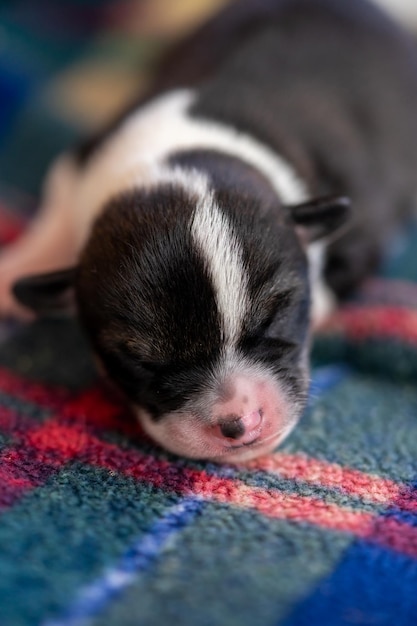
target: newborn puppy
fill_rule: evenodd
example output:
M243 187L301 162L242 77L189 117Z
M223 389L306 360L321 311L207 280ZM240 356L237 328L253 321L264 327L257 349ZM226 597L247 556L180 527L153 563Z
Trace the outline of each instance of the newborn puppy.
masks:
M35 223L21 241L0 256L0 307L4 314L21 312L11 292L14 281L28 273L38 275L18 281L13 292L20 303L40 313L68 308L75 299L77 311L103 369L126 395L146 431L167 450L189 457L239 463L270 451L295 427L305 405L309 380L308 361L311 327L331 310L337 297L345 296L375 267L387 238L405 217L415 196L417 152L417 56L413 41L376 8L362 0L240 0L232 4L176 49L163 65L152 94L115 121L108 129L57 161L47 180L43 207ZM340 230L351 213L350 228Z

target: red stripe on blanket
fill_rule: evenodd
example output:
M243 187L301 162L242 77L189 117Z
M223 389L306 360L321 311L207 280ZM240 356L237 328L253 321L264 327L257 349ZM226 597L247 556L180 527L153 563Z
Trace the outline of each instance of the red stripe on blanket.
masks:
M68 426L52 420L39 428L28 432L21 450L11 454L14 467L27 466L29 459L33 469L33 483L57 470L67 462L75 460L130 476L164 490L183 495L191 495L235 506L252 509L268 517L298 522L305 522L339 532L348 532L384 547L399 551L417 559L417 529L397 520L381 518L370 513L357 511L315 498L249 486L238 480L216 476L201 470L192 469L134 451L121 449L115 445L104 442L86 432L81 425ZM13 479L25 478L20 475L12 475ZM19 491L25 486L21 483ZM23 458L26 453L28 458Z
M0 368L0 390L7 394L25 402L33 404L40 408L59 413L63 420L78 421L88 427L104 429L115 429L132 436L144 435L139 424L118 397L100 385L94 386L75 395L66 389L60 387L44 385L30 381L13 374L7 370Z
M87 427L117 428L122 425L120 404L110 402L101 388L94 388L70 399L67 392L22 380L6 371L0 369L0 388L8 393L50 409L59 409L60 418L50 420L41 426L4 409L0 412L0 426L4 432L13 432L18 436L20 448L4 450L2 454L3 469L0 473L0 491L3 495L0 504L9 506L24 493L42 484L49 476L71 460L76 460L131 476L160 488L184 495L195 495L232 505L251 508L271 517L315 524L334 530L348 532L417 558L417 530L395 519L381 519L371 514L353 510L312 498L249 486L239 480L227 479L165 461L104 442L89 433ZM405 486L392 481L333 464L299 455L286 455L282 453L256 460L249 466L255 469L278 473L288 478L307 481L322 486L341 489L368 502L392 505L401 510L415 512L417 504L407 494Z
M111 402L109 396L104 393L102 388L92 388L71 399L60 389L48 387L25 381L4 370L0 370L0 388L22 399L40 404L48 408L60 409L60 414L64 420L80 422L87 426L105 429L119 429L128 434L142 437L143 433L131 416L124 413L125 409L118 404ZM338 488L349 494L371 502L384 504L400 497L403 486L393 481L375 476L371 476L356 470L299 455L277 454L256 460L247 467L276 473L286 478L320 484L325 487ZM401 505L405 510L416 511L417 503L405 496Z
M405 341L417 345L417 311L396 307L346 307L327 319L323 327L319 329L321 334L334 333L340 333L345 335L353 341L362 341L369 338L390 338Z
M80 422L90 428L104 430L117 430L128 436L142 439L147 438L138 421L122 401L118 402L117 397L108 392L102 386L97 386L84 392L67 402L60 413L63 419Z
M115 402L99 387L94 387L70 399L68 392L56 387L50 387L27 381L0 368L0 388L10 394L50 409L59 409L61 421L78 422L88 427L124 429L137 436L142 434L140 428L130 415L125 414L126 409ZM284 477L312 482L317 482L326 487L343 489L347 493L377 503L383 504L398 498L403 486L390 480L368 475L359 471L300 455L287 455L279 453L255 461L246 467L272 472L277 472ZM404 497L404 509L415 511L416 503ZM6 423L1 424L2 416L7 409L3 408L0 413L0 426L8 431ZM13 414L7 418L15 420L16 416Z
M417 513L417 502L410 497L408 487L391 480L372 475L353 469L302 455L290 455L282 453L276 453L275 455L257 459L246 466L252 469L275 473L283 477L331 488L336 488L350 496L355 496L366 502L385 504L394 502L401 510L410 512Z
M16 503L26 493L45 483L51 474L51 468L41 463L33 462L28 462L27 456L26 452L14 450L3 450L0 455L0 509L4 509L9 507Z

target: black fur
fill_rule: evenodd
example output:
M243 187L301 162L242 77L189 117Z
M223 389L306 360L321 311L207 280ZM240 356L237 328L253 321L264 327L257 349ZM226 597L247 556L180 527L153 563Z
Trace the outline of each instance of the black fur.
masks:
M387 240L412 205L416 189L417 137L417 54L413 40L366 0L238 0L178 47L164 64L149 97L179 86L194 86L197 98L190 115L199 120L215 120L252 136L289 161L305 182L312 197L334 195L351 198L354 212L353 227L329 246L326 265L327 282L339 296L347 295L376 265ZM156 418L179 408L203 388L223 349L223 339L213 290L202 259L190 240L189 223L196 201L180 188L162 187L147 191L137 189L112 200L98 219L82 256L75 280L80 316L109 374L135 403L143 406ZM239 349L253 361L266 363L291 390L294 399L304 400L306 379L302 361L308 339L310 298L305 253L295 228L296 221L317 235L318 215L329 229L327 203L292 208L284 206L262 174L239 159L203 150L171 155L171 164L206 172L212 185L217 205L228 215L240 240L248 279L251 305L239 342ZM90 139L75 152L80 167L85 165L106 138L117 130L121 117L100 135ZM345 201L331 201L337 227L347 205Z
M328 248L326 270L327 281L339 296L346 296L377 265L386 241L414 204L417 152L417 52L413 39L368 0L237 0L174 49L162 63L151 91L140 102L168 89L184 86L196 86L199 99L193 111L193 116L218 120L251 134L288 159L307 183L313 196L332 194L345 195L352 199L356 226ZM117 128L119 119L101 134L86 142L78 151L79 161L85 163L107 135ZM139 105L136 101L129 110Z
M178 409L204 387L220 360L224 343L214 294L202 260L190 239L188 224L195 206L194 199L177 188L167 187L148 192L137 190L112 201L97 221L81 259L76 281L76 289L80 316L108 373L132 401L146 408L154 418ZM309 296L306 257L294 232L290 213L282 207L266 181L250 168L237 160L210 153L180 155L172 161L185 167L188 160L212 177L217 205L228 215L239 238L249 279L251 310L245 322L239 345L239 350L253 361L267 364L298 397L303 393L305 385L302 379L300 359L305 343L309 319Z
M354 210L355 226L344 237L330 246L326 270L327 280L338 295L346 295L376 265L385 243L412 203L416 188L417 136L417 55L414 42L377 9L363 0L289 0L285 2L254 3L268 5L270 18L265 26L246 39L244 45L229 56L215 74L198 89L198 101L193 111L194 116L219 120L255 136L292 162L308 183L313 195L335 193L350 196Z
M242 247L244 265L248 278L248 285L251 308L245 322L239 346L240 350L250 358L266 364L291 386L293 392L298 393L303 389L300 358L307 338L310 317L309 312L310 295L307 274L307 259L295 231L290 210L281 204L268 181L253 168L238 159L210 151L193 151L172 157L172 164L195 168L206 173L214 188L216 205L229 217Z
M217 359L222 343L219 320L211 285L202 262L192 245L186 224L194 208L192 200L179 189L164 187L148 192L135 190L112 201L97 221L82 257L76 279L76 289L80 316L111 378L117 382L130 399L145 407L156 417L168 410L174 410L204 382L206 369Z

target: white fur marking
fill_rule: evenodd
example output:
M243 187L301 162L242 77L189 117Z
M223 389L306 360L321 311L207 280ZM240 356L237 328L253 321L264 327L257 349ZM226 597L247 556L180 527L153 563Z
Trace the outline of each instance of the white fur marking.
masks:
M320 241L308 245L307 254L309 265L309 278L311 290L311 302L312 320L313 326L317 326L335 309L336 303L336 299L332 291L326 284L324 280L323 271L325 259L325 252L326 246L324 242Z
M218 309L223 321L224 338L226 345L233 345L238 338L242 325L243 320L248 309L248 298L247 277L244 270L244 266L240 244L226 215L216 206L213 195L208 186L198 200L191 224L191 233L206 262L215 292Z
M247 282L240 244L226 215L224 215L216 204L206 176L196 170L186 170L179 167L160 166L155 172L153 184L169 184L182 187L188 195L192 198L196 205L190 225L192 237L204 260L215 292L217 305L223 324L224 338L227 345L233 345L238 337L244 317L248 309L248 293Z

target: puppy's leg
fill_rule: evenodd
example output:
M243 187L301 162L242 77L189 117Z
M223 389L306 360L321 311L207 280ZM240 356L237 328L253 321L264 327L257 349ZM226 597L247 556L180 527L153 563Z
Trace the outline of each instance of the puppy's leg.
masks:
M27 275L64 268L75 263L76 258L74 221L75 215L74 201L77 182L79 175L77 169L70 156L61 156L52 168L47 178L41 207L37 216L19 240L0 252L0 316L15 317L30 319L31 313L18 304L12 294L11 289L16 280Z

